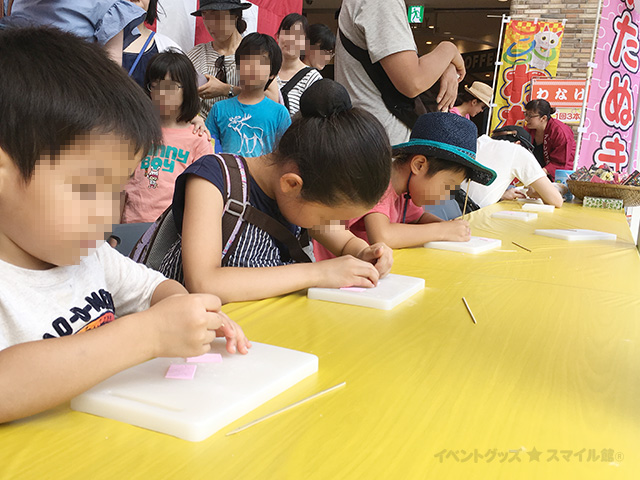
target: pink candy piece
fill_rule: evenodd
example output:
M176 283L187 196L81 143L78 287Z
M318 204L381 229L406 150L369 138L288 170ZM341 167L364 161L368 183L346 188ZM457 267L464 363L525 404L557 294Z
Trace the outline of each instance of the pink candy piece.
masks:
M355 292L364 292L366 289L367 288L357 287L341 287L340 290Z
M222 355L215 353L208 353L195 357L190 357L185 360L189 363L222 363Z
M164 378L175 379L186 379L191 380L194 378L197 367L196 365L177 364L173 364L169 366Z

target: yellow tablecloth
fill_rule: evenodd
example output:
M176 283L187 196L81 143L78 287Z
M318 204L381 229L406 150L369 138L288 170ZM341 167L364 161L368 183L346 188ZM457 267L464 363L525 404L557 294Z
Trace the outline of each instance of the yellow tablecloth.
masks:
M262 301L231 304L224 309L240 323L252 340L314 353L320 358L320 371L200 444L192 443L114 421L72 411L66 406L0 428L0 478L40 479L51 478L113 479L119 478L252 479L532 479L536 478L585 479L638 478L640 470L640 261L623 213L568 205L531 223L492 219L492 211L519 208L516 202L496 205L471 214L472 234L503 239L502 249L477 256L418 248L395 251L394 273L424 277L428 288L389 312L305 299L304 292ZM535 228L586 228L618 234L618 241L576 243L532 235ZM227 438L225 432L344 380L348 386ZM465 296L479 323L474 326L460 299ZM510 244L513 240L531 249L531 254Z

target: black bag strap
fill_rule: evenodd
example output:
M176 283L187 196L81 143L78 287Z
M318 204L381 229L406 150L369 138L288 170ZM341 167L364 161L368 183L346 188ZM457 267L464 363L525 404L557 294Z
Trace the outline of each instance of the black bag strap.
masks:
M307 263L312 261L304 251L298 238L282 224L273 218L249 204L250 184L248 174L248 169L244 157L228 154L216 155L223 172L228 175L225 181L225 194L226 202L222 220L223 252L223 259L233 252L247 223L250 223L261 229L278 241L286 246L292 259L299 263Z
M289 104L288 95L291 90L314 68L310 67L305 67L297 72L280 90L282 94L285 106L289 111Z
M424 111L419 113L427 113L421 101L407 97L398 91L389 78L380 62L372 63L368 51L359 47L347 38L343 32L339 29L339 33L340 39L346 51L361 64L367 75L380 93L383 101L388 110L408 127L412 128L419 116L415 111L417 103Z
M249 205L245 211L243 218L248 222L263 230L275 239L286 246L292 259L298 263L308 263L312 261L304 251L299 240L292 232L279 222L265 213Z

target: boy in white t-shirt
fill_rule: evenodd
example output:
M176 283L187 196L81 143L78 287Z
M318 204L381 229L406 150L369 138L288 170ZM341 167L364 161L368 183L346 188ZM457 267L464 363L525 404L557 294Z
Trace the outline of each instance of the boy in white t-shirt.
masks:
M161 131L150 100L100 48L55 29L29 28L0 31L0 423L22 418L60 404L119 371L157 356L189 357L206 353L215 336L227 336L227 351L245 353L250 345L239 326L220 312L220 300L214 295L189 295L181 285L126 258L101 241L117 215L119 191L145 151L161 140Z
M469 188L469 197L481 208L495 203L501 200L511 200L524 195L509 187L515 178L525 185L534 189L529 191L532 196L539 196L545 203L561 208L563 201L560 192L548 178L533 155L526 147L531 146L531 137L524 128L517 126L507 126L494 130L491 137L483 135L477 139L477 162L495 171L497 175L496 180L490 185L483 185L473 182L468 183L462 187L465 191Z

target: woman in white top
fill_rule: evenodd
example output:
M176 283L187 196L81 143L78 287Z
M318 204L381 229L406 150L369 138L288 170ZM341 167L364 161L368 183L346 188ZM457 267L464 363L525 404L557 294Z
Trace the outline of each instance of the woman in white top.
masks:
M323 78L317 70L304 64L300 58L304 53L308 43L308 21L302 14L293 13L284 17L280 25L277 36L278 43L282 51L283 63L277 78L277 82L283 97L285 105L292 116L299 111L299 102L303 92L313 83Z

